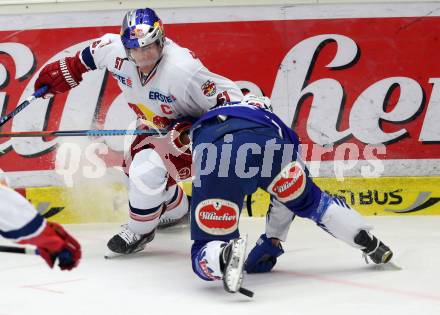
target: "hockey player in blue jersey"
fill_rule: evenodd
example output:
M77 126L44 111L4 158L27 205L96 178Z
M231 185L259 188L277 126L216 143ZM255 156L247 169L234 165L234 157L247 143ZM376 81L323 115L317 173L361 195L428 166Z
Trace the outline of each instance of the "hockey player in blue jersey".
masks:
M299 137L275 115L271 112L270 101L267 97L246 96L241 103L229 103L210 110L195 122L192 129L193 153L193 164L195 168L191 206L191 237L193 241L191 252L193 271L204 280L222 280L226 290L233 293L240 290L242 279L243 268L249 273L270 271L283 251L279 243L263 234L249 254L245 263L246 238L240 237L238 227L240 211L243 205L244 196L253 193L258 188L262 188L270 194L274 202L280 202L287 207L286 211L292 212L300 217L311 219L320 227L333 236L363 251L364 255L377 264L387 263L393 254L389 247L384 244L369 232L372 228L360 214L348 206L344 201L330 196L319 188L310 178L308 170L299 156Z

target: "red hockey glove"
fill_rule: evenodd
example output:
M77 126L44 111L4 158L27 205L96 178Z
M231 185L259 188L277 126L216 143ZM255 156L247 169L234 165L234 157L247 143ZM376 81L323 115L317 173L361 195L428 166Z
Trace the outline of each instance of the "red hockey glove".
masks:
M189 132L192 125L190 122L183 121L185 122L179 122L174 125L168 134L172 148L171 154L178 157L191 160L192 159L191 154L191 141L189 137Z
M40 255L52 269L56 261L58 258L58 264L61 270L70 270L77 266L81 257L81 248L79 243L71 235L67 233L61 225L53 222L47 222L45 229L38 236L18 242L21 244L30 244L36 246Z
M88 71L86 67L82 63L79 56L79 52L73 57L67 57L65 58L46 65L41 71L38 78L35 82L34 89L37 90L43 86L47 86L48 89L44 96L47 96L51 94L56 94L65 92L77 86L82 79L82 74Z
M144 149L151 148L155 150L161 157L166 167L169 174L167 184L167 188L181 181L191 177L191 171L192 157L190 148L191 146L188 134L191 127L191 122L179 122L172 127L166 135L160 136L152 136L140 135L136 137L131 146L129 155L125 157L123 165L125 173L129 175L128 171L132 160L137 153ZM149 127L143 127L147 129Z

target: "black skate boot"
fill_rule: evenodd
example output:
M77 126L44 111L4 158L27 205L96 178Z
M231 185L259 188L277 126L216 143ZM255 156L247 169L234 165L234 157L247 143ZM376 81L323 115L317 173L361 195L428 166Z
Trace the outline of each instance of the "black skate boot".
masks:
M362 250L364 252L364 256L367 263L368 263L367 255L375 264L383 264L387 263L392 259L393 253L390 248L380 241L374 236L364 230L361 230L354 239L355 243L363 247Z
M113 253L122 254L129 254L141 251L145 248L145 245L153 240L155 235L155 230L149 233L141 235L133 232L129 229L127 225L122 225L122 231L112 237L107 244L108 249Z
M234 293L239 292L248 296L248 297L252 297L253 293L250 291L241 287L243 279L243 271L245 258L245 254L247 242L247 237L231 240L223 249L220 255L220 268L223 274L223 285L225 290L230 293Z

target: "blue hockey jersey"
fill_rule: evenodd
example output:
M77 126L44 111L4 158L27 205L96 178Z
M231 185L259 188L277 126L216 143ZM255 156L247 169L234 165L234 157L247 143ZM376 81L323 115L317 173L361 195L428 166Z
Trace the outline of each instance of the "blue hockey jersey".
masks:
M288 138L295 146L299 146L299 139L296 133L290 128L275 114L265 109L244 103L226 103L218 107L215 107L200 117L193 125L192 129L194 130L198 128L203 122L221 115L229 117L234 117L243 119L272 128L283 138Z

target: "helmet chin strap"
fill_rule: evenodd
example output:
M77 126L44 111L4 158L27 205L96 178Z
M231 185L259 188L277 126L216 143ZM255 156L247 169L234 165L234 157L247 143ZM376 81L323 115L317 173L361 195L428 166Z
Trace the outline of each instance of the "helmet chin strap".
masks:
M148 73L145 73L140 70L139 66L137 66L138 71L141 82L143 86L148 82L151 77L155 72L159 64L162 59L162 53L158 60Z

